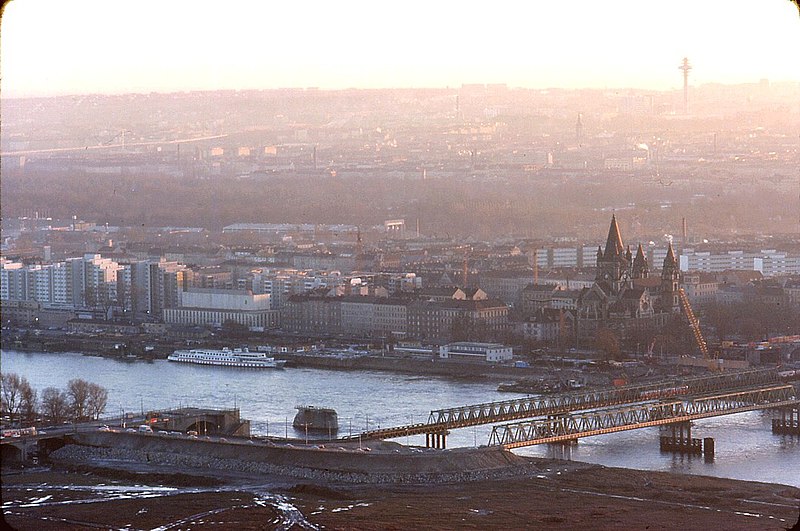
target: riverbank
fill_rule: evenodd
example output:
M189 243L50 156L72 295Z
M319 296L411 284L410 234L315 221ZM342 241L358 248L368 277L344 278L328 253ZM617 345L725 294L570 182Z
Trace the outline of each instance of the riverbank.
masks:
M519 366L512 364L473 362L426 356L412 356L386 352L366 354L356 354L345 351L332 350L277 353L275 358L286 361L286 368L307 368L344 371L373 371L441 377L471 381L492 381L496 384L535 380L549 381L553 387L566 386L566 381L573 380L589 386L606 386L620 376L620 370L609 367L599 367L589 371L580 369L552 360L538 364ZM176 349L186 348L182 342L160 343L146 351L142 340L132 341L128 338L124 348L117 348L121 343L119 338L93 338L59 335L50 331L51 337L29 336L23 339L2 338L2 348L22 352L73 352L131 362L164 359ZM657 374L666 376L675 373L675 366L658 366L654 365L639 371L651 377ZM203 348L221 348L231 344L217 341L206 344ZM514 388L514 392L533 392L526 389L519 391Z
M208 485L208 478L216 472L205 470L172 470L167 467L143 467L135 474L93 467L32 470L2 477L3 512L7 523L19 530L178 527L182 529L253 529L276 528L295 529L531 529L681 529L772 530L791 529L800 515L800 489L781 485L657 472L638 471L564 461L529 460L538 473L525 477L428 485L358 485L292 480L245 474L217 476L218 485Z

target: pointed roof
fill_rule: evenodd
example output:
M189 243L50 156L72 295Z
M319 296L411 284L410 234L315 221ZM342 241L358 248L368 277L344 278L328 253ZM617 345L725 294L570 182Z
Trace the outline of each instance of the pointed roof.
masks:
M668 250L664 260L664 264L665 266L669 265L673 265L677 263L672 244L671 240L668 246Z
M641 243L639 243L637 250L636 255L634 259L634 264L646 264L646 258L644 254L643 247Z
M624 250L624 246L621 237L620 232L616 218L613 213L605 248L604 255L605 259L621 256Z

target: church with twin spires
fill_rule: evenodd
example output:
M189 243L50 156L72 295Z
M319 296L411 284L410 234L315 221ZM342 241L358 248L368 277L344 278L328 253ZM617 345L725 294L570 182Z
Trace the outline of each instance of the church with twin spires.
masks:
M671 242L664 260L660 276L652 276L643 247L639 243L635 256L623 243L616 218L613 214L605 247L598 247L597 253L595 281L591 288L585 288L578 298L575 326L578 341L592 340L599 329L611 329L622 342L630 339L648 341L664 327L672 314L680 312L679 288L680 278L679 266Z

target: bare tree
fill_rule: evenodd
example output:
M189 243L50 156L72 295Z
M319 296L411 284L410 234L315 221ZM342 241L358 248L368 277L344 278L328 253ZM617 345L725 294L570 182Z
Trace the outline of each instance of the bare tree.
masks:
M89 383L88 388L87 413L95 420L99 419L100 415L105 411L108 399L108 391L103 387L94 383Z
M69 399L67 393L54 387L48 387L43 390L41 400L41 413L48 421L54 424L59 424L67 419L70 412Z
M613 330L606 328L601 328L596 331L595 338L595 348L599 351L604 352L604 360L615 360L619 359L621 354L618 336Z
M22 378L20 389L20 420L27 424L32 424L36 421L38 410L38 402L37 391L33 389L25 378Z
M27 380L23 377L21 377L15 373L7 373L0 376L0 407L3 416L7 416L9 424L13 426L17 419L22 405L22 391L23 381L27 385Z
M82 379L73 379L68 382L67 391L70 401L70 405L73 418L78 421L85 419L89 416L88 401L89 403L89 382Z

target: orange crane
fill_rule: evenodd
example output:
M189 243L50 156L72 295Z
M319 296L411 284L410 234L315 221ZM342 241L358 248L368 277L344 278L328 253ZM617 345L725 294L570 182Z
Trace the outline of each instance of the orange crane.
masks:
M678 292L680 301L684 311L688 319L697 345L704 359L708 361L710 370L717 370L718 366L716 362L719 354L715 349L713 356L711 355L706 341L702 334L699 322L694 313L684 289L680 288Z

